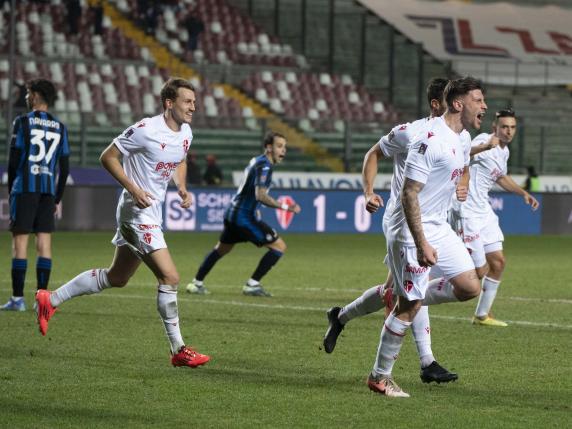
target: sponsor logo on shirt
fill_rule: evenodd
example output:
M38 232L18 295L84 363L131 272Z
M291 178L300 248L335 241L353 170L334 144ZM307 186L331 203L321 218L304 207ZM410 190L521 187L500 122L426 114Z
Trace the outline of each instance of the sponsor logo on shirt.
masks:
M466 243L468 243L472 242L476 240L481 236L477 233L478 234L470 235L466 235L463 237L463 241Z
M127 138L131 137L132 134L133 136L134 130L133 128L130 128L125 132L124 137Z
M497 181L499 178L503 176L503 173L498 168L494 168L492 172L491 173L491 177L493 181Z
M155 171L159 171L164 170L171 171L176 169L179 163L177 162L165 162L161 161L156 164Z

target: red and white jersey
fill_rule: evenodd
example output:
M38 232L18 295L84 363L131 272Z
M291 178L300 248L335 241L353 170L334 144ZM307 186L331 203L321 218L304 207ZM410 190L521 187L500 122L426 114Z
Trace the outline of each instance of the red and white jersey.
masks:
M407 156L403 173L403 177L425 184L418 196L423 230L427 240L432 241L445 237L449 228L447 221L447 212L457 184L463 173L464 167L469 164L470 156L470 139L467 132L456 133L447 125L442 116L432 120L419 139L410 146ZM397 241L408 244L413 244L413 239L406 222L400 199L397 195L393 205L386 210L386 233L392 236Z
M162 114L150 118L146 118L126 129L123 133L112 141L123 155L123 167L127 177L139 187L152 195L151 206L141 209L137 207L130 193L124 189L120 197L117 209L117 217L118 225L125 222L146 225L162 225L162 204L165 200L166 190L176 168L185 158L193 137L189 124L182 124L180 132L175 132L168 127Z
M390 197L386 204L386 212L390 207L398 196L402 187L403 181L403 174L408 151L410 146L422 137L434 118L427 117L413 122L399 125L393 128L389 134L383 136L378 142L378 144L384 156L388 158L393 157L393 173L391 181L391 188Z
M463 217L468 217L486 215L493 211L489 202L489 192L499 178L504 177L507 173L507 163L510 155L508 145L503 148L499 145L492 149L484 151L474 156L470 163L470 173L469 192L467 200L462 205ZM479 135L473 140L472 145L474 146L488 142L493 134L484 133Z

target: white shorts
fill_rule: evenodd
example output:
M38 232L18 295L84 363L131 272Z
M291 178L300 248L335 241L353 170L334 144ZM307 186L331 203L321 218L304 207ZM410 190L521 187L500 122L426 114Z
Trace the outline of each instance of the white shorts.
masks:
M473 260L476 267L483 267L486 263L486 254L493 252L502 250L503 246L504 236L500 228L498 216L493 211L484 216L466 217L462 218L458 216L457 212L451 210L450 217L451 225L463 240Z
M409 300L422 300L425 296L431 271L431 277L441 276L448 280L460 274L474 269L474 263L459 237L447 226L447 233L444 238L429 243L438 251L437 264L432 268L419 266L417 258L417 250L414 245L388 240L388 263L394 277L394 290L396 294L404 297Z
M121 246L126 245L139 257L150 253L158 249L167 248L162 229L160 225L148 225L125 223L121 223L118 228L112 242L116 246Z

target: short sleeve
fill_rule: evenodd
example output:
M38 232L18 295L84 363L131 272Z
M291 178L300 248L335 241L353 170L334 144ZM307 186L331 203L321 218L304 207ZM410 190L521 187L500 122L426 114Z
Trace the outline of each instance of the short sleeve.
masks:
M254 182L256 187L260 187L269 188L272 178L272 170L270 164L265 163L259 165L255 167L255 180Z
M121 134L113 140L113 142L123 155L128 155L131 153L133 153L142 148L145 133L145 129L144 123L140 123L132 126L128 128Z
M391 131L391 132L383 136L378 142L380 148L385 157L392 157L397 154L406 152L411 138L410 133L410 123L395 126Z
M422 139L415 143L410 148L406 161L404 173L404 177L425 184L432 169L440 157L439 145L430 141L430 137Z

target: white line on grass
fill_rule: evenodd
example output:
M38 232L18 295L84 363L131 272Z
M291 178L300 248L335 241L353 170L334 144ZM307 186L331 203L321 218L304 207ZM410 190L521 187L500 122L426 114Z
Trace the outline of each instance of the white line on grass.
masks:
M327 308L278 304L255 303L231 300L218 300L210 298L199 297L195 298L185 298L179 297L178 302L191 302L194 304L202 304L225 305L260 308L271 309L277 309L301 311L308 311L325 312ZM564 329L572 329L572 325L566 325L551 323L524 321L518 321L506 320L506 322L514 325L557 328ZM95 297L104 297L127 299L150 299L153 297L140 295L105 294L99 294ZM431 315L431 318L445 320L470 322L472 318L449 316Z

